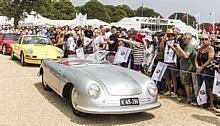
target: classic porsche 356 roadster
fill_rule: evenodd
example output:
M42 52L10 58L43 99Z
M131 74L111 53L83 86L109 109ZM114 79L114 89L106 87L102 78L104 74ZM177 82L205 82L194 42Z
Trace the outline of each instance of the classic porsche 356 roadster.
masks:
M104 51L100 51L102 52L97 52L88 56L84 59L75 58L75 57L63 59L56 61L47 59L42 62L38 75L42 77L42 85L45 90L53 90L62 97L70 100L72 104L72 109L74 114L78 116L82 116L86 113L95 114L122 114L143 112L149 109L157 108L161 105L157 100L157 87L154 81L145 75L127 68L125 68L115 65L110 64L107 60L108 60L108 52Z

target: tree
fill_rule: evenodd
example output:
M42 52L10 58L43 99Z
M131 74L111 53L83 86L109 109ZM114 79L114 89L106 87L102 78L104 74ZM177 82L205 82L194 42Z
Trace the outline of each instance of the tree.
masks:
M1 0L1 14L8 17L9 19L14 18L14 25L16 29L18 25L18 22L25 17L25 13L24 12L30 13L32 9L34 2L37 2L33 0Z
M110 5L105 5L105 7L109 15L111 20L110 21L110 22L114 21L112 22L116 22L120 20L125 17L133 17L134 15L134 10L132 10L129 6L125 5L120 5L116 6Z
M34 8L35 11L39 13L43 16L51 19L56 19L56 20L60 19L65 20L70 20L75 18L75 15L76 11L74 7L70 1L68 0L61 0L57 2L56 1L48 0L37 0L39 1L35 4L36 5L34 6L38 8Z
M128 17L132 17L135 16L134 11L135 10L133 10L127 5L120 5L116 6L116 8L121 9L125 12Z
M182 21L187 24L187 18L188 20L188 25L195 26L196 20L197 19L193 16L186 13L174 13L168 17L170 18L168 19L177 19Z
M107 10L104 5L97 0L90 0L90 1L85 4L85 5L81 7L81 13L86 14L87 14L87 18L90 19L99 19L103 21L109 22L110 21L110 17Z
M122 9L119 9L115 10L112 14L111 21L116 22L120 21L122 18L127 17L127 13Z
M116 9L116 7L112 5L105 5L106 10L109 16L110 17L109 22L112 22L113 13Z
M142 16L145 17L160 17L158 16L163 17L158 13L156 12L152 9L145 7L144 8L140 7L139 8L138 7L136 11L135 9L135 16L142 17ZM143 11L143 16L142 14Z

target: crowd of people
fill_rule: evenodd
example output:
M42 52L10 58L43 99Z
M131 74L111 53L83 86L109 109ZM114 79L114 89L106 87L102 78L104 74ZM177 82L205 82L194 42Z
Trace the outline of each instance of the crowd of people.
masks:
M111 52L110 55L114 56L120 47L126 47L132 50L128 60L129 61L119 64L123 67L127 67L145 74L151 76L158 62L162 62L168 65L161 82L157 82L159 92L166 96L177 99L183 103L190 104L194 103L200 88L204 80L209 101L207 104L210 109L216 110L217 98L212 92L214 80L214 71L220 72L220 43L219 32L210 34L204 33L198 36L195 36L190 33L180 33L180 29L176 28L167 29L167 32L157 32L153 34L142 30L137 31L119 27L112 26L111 28L105 28L104 26L96 27L89 26L70 28L68 25L63 27L53 27L49 28L45 27L25 28L19 29L10 29L11 31L18 32L20 35L35 34L48 36L54 44L56 46L64 50L65 54L65 57L75 53L77 48L83 48L84 52L88 54L101 50L107 50ZM184 91L185 97L179 99L181 94L178 90L182 88Z

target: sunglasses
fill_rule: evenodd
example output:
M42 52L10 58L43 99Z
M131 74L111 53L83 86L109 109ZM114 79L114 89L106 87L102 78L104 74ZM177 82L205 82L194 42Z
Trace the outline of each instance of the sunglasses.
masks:
M208 41L208 38L202 38L199 40L204 41Z

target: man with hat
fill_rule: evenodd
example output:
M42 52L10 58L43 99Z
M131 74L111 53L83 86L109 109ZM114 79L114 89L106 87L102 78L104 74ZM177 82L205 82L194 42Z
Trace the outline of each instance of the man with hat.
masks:
M174 33L172 29L167 29L166 36L167 34L167 39L165 43L164 54L164 62L169 65L168 66L165 72L163 77L165 80L165 82L168 88L168 90L164 95L170 96L171 98L175 98L178 96L176 95L177 89L177 82L176 78L178 74L177 67L177 56L174 51L170 48L170 45L172 45L176 42L175 39L176 34ZM173 85L174 90L172 93L171 88L172 90L171 86L171 82Z

